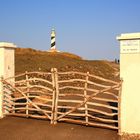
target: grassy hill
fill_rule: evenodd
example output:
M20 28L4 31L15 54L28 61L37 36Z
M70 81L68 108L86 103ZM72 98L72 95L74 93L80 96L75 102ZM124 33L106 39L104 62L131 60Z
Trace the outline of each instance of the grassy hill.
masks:
M72 54L64 52L56 52L52 53L44 51L40 51L29 48L25 49L21 48L17 48L16 51L15 55L16 57L15 61L16 65L16 74L21 73L27 71L50 71L51 68L57 68L59 72L60 71L74 71L87 72L87 71L93 74L106 78L114 80L118 80L118 76L117 74L119 70L119 66L116 64L112 62L107 61L95 60L84 60L79 56Z

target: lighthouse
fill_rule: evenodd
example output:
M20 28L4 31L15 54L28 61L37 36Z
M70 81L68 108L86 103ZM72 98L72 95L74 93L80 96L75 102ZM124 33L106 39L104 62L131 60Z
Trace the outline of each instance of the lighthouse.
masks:
M51 46L49 52L59 52L56 48L56 33L54 29L52 29L51 32Z
M51 50L56 50L56 34L54 29L52 29L51 34Z

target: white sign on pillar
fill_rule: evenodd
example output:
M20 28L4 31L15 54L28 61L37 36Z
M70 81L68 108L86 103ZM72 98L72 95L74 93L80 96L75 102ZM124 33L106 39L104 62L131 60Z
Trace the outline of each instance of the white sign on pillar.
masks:
M0 75L1 79L2 77L4 78L13 77L15 74L15 54L14 56L16 46L12 43L2 42L0 42ZM3 88L1 80L0 82L0 118L4 117L3 116ZM10 81L8 82L12 82L14 81Z
M132 134L130 133L140 134L140 33L132 33L128 34L120 34L122 35L116 38L120 41L120 79L121 77L123 81L122 86L121 98L120 109L120 132L121 134L125 133Z

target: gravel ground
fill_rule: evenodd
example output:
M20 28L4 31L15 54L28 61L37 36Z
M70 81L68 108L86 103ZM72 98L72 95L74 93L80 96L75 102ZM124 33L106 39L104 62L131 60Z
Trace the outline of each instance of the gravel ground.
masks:
M117 131L105 129L98 128L92 127L88 127L80 125L71 124L65 123L59 123L55 125L51 125L49 121L43 120L31 119L16 117L6 117L0 120L0 140L118 140L118 138Z
M140 140L140 134L128 134L126 133L121 136L121 140Z

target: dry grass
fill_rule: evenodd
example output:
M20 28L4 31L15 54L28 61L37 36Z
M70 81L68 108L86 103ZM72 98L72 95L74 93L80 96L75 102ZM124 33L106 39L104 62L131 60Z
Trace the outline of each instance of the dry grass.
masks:
M111 62L98 60L84 60L80 57L76 55L64 52L59 52L61 53L56 52L54 53L43 51L38 51L30 48L26 49L21 48L17 48L16 51L16 73L21 73L27 71L39 71L37 70L44 71L50 71L51 68L57 68L59 72L60 71L74 71L87 72L87 71L93 74L106 78L114 80L118 80L118 76L115 76L116 70L117 69L114 69L115 64Z
M121 140L140 140L140 135L138 134L129 134L125 133L121 136Z

